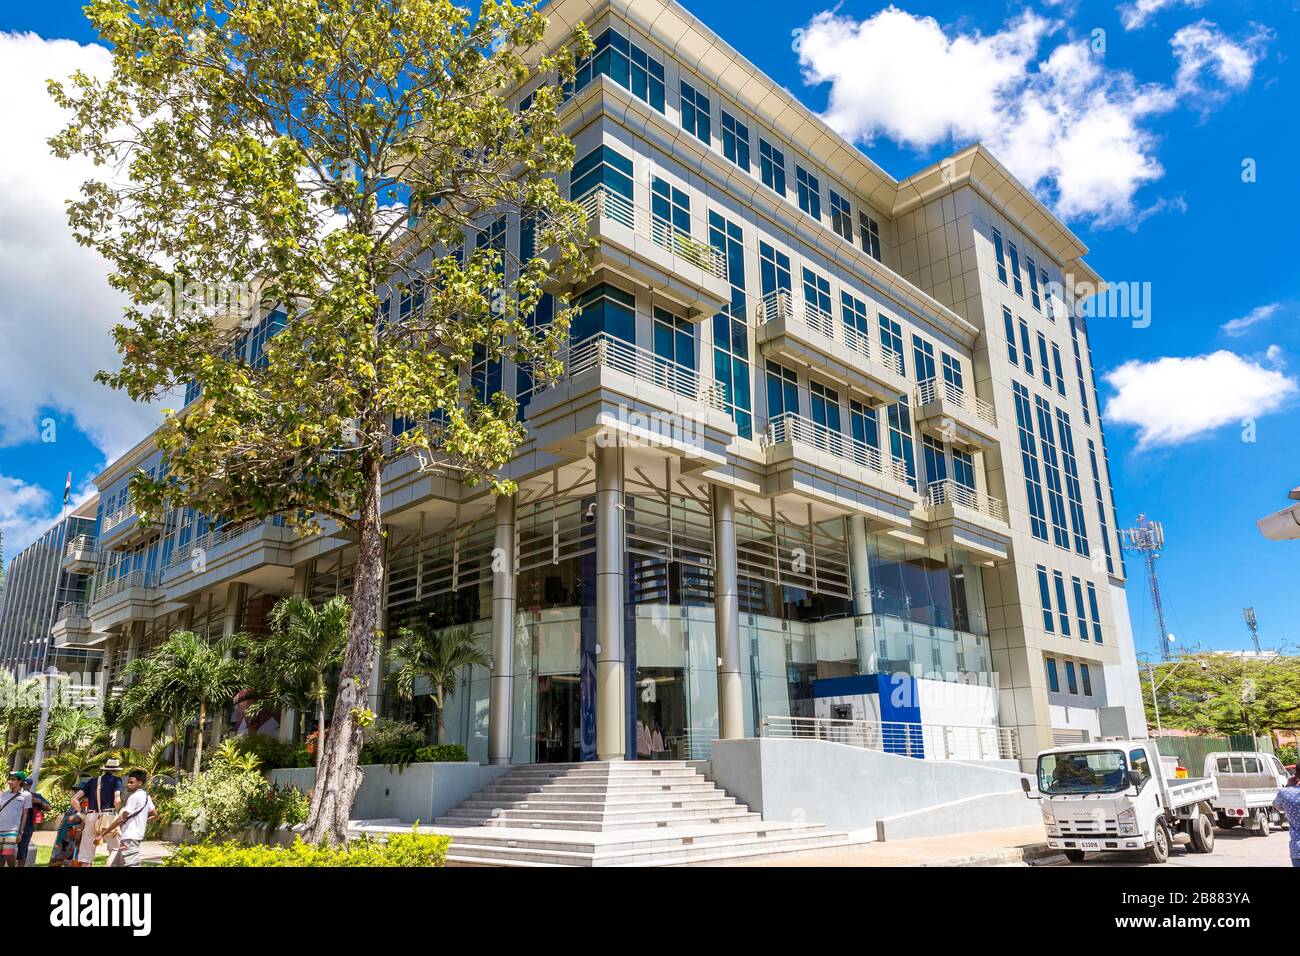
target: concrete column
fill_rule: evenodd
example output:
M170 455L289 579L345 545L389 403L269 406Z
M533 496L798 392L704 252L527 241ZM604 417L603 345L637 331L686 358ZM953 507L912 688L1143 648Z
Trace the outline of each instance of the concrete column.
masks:
M596 507L597 541L596 547L597 733L597 756L599 760L623 760L626 753L625 680L623 626L625 589L624 585L623 524L623 463L620 448L597 446L596 451Z
M720 739L737 739L745 736L744 717L744 689L741 668L742 653L740 636L734 491L728 487L713 485L712 492L715 562L714 588L715 592L715 635L718 663L718 727Z
M854 615L860 616L872 613L872 601L868 547L868 536L865 517L858 515L849 517L849 551Z
M516 602L515 543L516 497L512 495L498 497L496 501L493 565L492 620L492 638L491 649L493 666L490 676L488 757L491 764L509 764L511 757L511 723L513 699L513 646Z
M981 495L988 495L988 485L986 471L986 457L984 451L979 449L973 449L972 456L976 491Z

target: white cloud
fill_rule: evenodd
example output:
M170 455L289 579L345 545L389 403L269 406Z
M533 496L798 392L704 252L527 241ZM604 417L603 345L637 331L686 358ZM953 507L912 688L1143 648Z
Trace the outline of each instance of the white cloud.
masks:
M1185 7L1198 8L1204 5L1205 0L1134 0L1134 2L1122 4L1117 8L1124 28L1129 31L1142 28L1157 13L1165 9L1175 7Z
M58 501L43 487L26 483L19 479L0 474L0 528L3 532L4 557L6 569L12 559L47 530L62 516L61 486ZM70 511L84 502L95 491L88 477L73 493L69 506Z
M1177 444L1202 436L1224 425L1276 411L1299 390L1296 380L1229 351L1221 350L1207 355L1187 357L1164 357L1148 362L1137 360L1127 362L1103 377L1117 393L1106 403L1105 416L1109 422L1137 426L1139 448Z
M1228 321L1220 327L1227 335L1235 337L1243 335L1253 326L1270 319L1280 311L1281 303L1271 303L1254 308L1245 316Z
M994 33L948 33L934 18L917 16L891 6L861 21L831 10L819 13L795 37L794 47L808 84L830 83L825 121L848 139L869 145L879 135L921 150L951 141L960 145L979 140L1063 217L1088 219L1099 225L1130 224L1143 214L1136 201L1138 189L1164 176L1148 121L1179 106L1182 95L1196 94L1201 107L1207 101L1205 82L1212 78L1234 90L1246 85L1268 36L1260 31L1243 43L1229 40L1211 24L1199 24L1175 43L1179 75L1173 85L1140 84L1129 71L1108 68L1083 37L1047 43L1063 24L1026 11Z
M1224 34L1217 25L1206 19L1178 30L1170 40L1178 66L1175 76L1175 87L1181 96L1207 98L1214 102L1227 96L1225 90L1240 90L1248 86L1253 77L1255 66L1263 56L1272 33L1264 27L1252 23L1251 32L1238 39L1233 39ZM1207 88L1203 83L1208 74L1221 84L1221 88Z
M43 409L70 415L108 458L134 445L159 422L159 410L137 404L91 380L96 370L117 368L119 360L108 330L121 319L122 297L107 286L107 262L74 241L66 221L64 201L76 197L81 183L93 175L89 162L52 157L45 140L60 130L64 117L51 101L44 85L48 78L64 79L77 69L104 76L109 70L108 50L67 40L45 40L34 34L0 33L0 89L4 90L5 143L0 156L0 324L0 338L5 344L6 359L0 381L0 447L34 440Z

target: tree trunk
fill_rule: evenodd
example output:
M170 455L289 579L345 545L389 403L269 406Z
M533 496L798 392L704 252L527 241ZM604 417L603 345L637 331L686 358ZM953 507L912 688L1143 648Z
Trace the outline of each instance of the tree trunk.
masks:
M443 691L441 686L439 686L437 696L435 700L435 705L437 709L437 735L436 744L440 745L443 743L445 732L445 723L443 701Z
M171 723L173 740L172 745L172 751L173 767L177 781L179 781L181 772L182 762L182 756L179 715L173 715Z
M318 684L317 705L317 739L315 749L315 764L318 774L324 750L325 728L325 695L323 681Z
M204 725L206 714L206 708L205 703L200 702L197 726L196 749L193 774L194 779L197 780L200 774L201 762L204 744Z
M331 725L322 753L304 835L307 842L337 845L345 840L350 809L362 779L357 760L362 742L362 728L355 716L368 705L368 689L378 635L383 575L383 535L380 512L382 461L373 452L366 452L362 464L365 486L359 511L358 546L351 615L348 636Z

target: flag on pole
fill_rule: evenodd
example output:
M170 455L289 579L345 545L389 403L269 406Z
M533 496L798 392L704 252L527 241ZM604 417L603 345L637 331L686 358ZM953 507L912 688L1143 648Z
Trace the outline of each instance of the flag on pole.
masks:
M63 495L63 507L66 509L69 504L72 486L72 476L71 472L68 472Z

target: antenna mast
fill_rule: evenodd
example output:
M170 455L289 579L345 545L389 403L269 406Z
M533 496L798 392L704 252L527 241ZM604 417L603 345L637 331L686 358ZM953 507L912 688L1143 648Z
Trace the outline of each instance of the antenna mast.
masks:
M1162 661L1169 661L1171 657L1168 634L1156 568L1156 562L1165 542L1162 525L1157 521L1149 521L1143 513L1137 517L1137 525L1123 530L1122 535L1124 546L1128 550L1140 552L1146 565L1149 586L1159 634L1160 653Z

